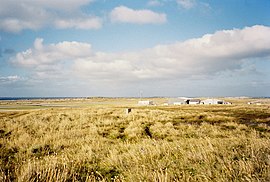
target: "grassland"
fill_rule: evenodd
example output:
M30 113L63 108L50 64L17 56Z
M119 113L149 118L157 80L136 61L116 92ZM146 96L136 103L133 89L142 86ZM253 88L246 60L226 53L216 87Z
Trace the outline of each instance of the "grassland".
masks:
M94 98L83 100L54 100L4 101L0 102L0 181L165 181L254 181L270 181L270 100L264 100L264 105L247 105L248 99L228 100L234 103L233 105L215 105L152 106L142 107L136 106L137 99L112 99ZM133 111L127 115L124 110L128 107ZM166 99L154 99L158 103L162 103Z

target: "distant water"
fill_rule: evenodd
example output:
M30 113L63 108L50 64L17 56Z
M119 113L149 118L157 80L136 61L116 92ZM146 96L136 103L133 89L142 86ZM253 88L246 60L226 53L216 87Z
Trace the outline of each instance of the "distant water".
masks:
M14 100L12 101L17 100L30 100L45 99L73 99L84 98L82 97L0 97L0 100Z

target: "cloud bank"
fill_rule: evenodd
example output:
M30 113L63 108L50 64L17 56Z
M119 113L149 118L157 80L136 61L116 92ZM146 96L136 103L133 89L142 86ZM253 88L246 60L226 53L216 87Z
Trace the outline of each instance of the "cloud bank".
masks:
M67 1L61 0L41 0L37 1L33 0L1 0L0 13L0 30L16 33L21 31L25 29L37 30L44 27L49 26L53 26L57 28L94 29L100 28L102 26L102 22L101 18L100 18L82 13L80 9L81 6L87 5L93 1L91 0L71 0Z
M77 42L68 42L66 41L53 44L44 45L43 40L39 38L35 40L33 47L17 54L10 60L12 64L18 67L27 69L31 72L31 76L40 79L65 79L69 78L92 82L94 81L99 82L103 81L115 83L132 82L142 81L146 83L152 80L185 79L203 79L218 75L227 72L236 72L250 68L246 63L251 60L269 59L270 53L270 27L257 25L256 26L248 27L242 29L224 30L218 31L212 34L207 34L199 38L184 41L166 45L158 45L154 47L137 52L115 53L97 52L93 51L89 43Z
M38 30L47 27L51 27L59 29L65 29L69 28L86 30L102 28L104 22L108 18L111 22L116 23L148 24L163 24L167 22L167 15L164 13L160 13L147 9L134 9L124 6L120 6L116 7L107 13L108 17L104 18L89 14L83 12L82 8L94 2L96 0L67 0L69 1L60 0L1 0L0 13L0 31L2 30L6 32L17 33L23 30ZM149 0L146 5L154 7L155 6L161 6L169 2L177 3L181 7L185 9L190 9L199 4L209 8L207 3L197 3L196 0L177 0L171 1Z

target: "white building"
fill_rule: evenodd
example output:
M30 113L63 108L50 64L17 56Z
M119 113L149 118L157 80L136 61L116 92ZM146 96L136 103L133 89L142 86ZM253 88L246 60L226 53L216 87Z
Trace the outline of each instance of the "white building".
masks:
M200 104L201 100L199 99L190 99L188 102L188 104L194 105L199 104Z
M205 99L207 100L203 100L202 99L201 104L211 105L212 104L224 104L224 101L223 100L213 99Z
M187 99L185 98L171 98L173 99L169 99L168 104L171 105L180 105L187 104Z
M200 104L200 100L198 99L193 99L184 97L180 97L178 98L174 98L169 100L168 104L171 105L179 105L190 104L194 105L196 104Z

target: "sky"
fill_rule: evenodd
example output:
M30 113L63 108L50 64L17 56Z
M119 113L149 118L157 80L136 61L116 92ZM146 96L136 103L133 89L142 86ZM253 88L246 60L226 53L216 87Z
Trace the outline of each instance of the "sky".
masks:
M236 97L240 96L263 97L270 97L270 0L264 0L100 0L0 0L0 97L87 97L96 96L117 97L162 96L175 97L179 96L198 97Z

